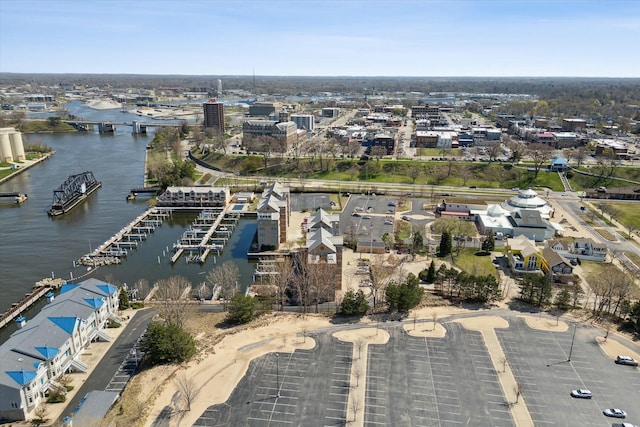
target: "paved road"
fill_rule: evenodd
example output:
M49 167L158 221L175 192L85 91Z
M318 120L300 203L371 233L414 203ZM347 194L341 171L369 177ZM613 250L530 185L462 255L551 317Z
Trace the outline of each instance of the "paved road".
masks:
M93 390L104 390L108 388L112 380L120 368L123 362L129 356L130 351L146 328L147 325L155 313L154 309L145 309L137 312L129 322L125 329L116 340L72 399L67 402L66 410L63 412L58 421L60 421L67 415L72 412L74 408L78 406L82 398L89 392Z

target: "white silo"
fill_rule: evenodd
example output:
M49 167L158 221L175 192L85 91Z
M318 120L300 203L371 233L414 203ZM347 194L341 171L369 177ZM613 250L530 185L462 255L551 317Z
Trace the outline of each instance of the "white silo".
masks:
M12 154L15 161L25 161L25 154L24 147L22 139L22 134L18 131L9 134L10 139Z
M12 128L0 128L0 161L5 162L12 162L13 160L9 132L16 131Z

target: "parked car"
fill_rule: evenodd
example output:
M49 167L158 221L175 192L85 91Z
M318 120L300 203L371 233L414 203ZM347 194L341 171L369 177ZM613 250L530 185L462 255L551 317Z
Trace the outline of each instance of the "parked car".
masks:
M582 398L591 399L592 397L592 393L590 390L582 389L571 390L571 396L577 398Z
M362 215L362 218L365 219L371 219L371 216L369 215Z
M615 361L616 364L627 365L637 367L639 363L638 361L629 356L622 355L618 355Z
M617 418L626 418L627 413L623 410L615 408L609 408L602 411L605 416Z

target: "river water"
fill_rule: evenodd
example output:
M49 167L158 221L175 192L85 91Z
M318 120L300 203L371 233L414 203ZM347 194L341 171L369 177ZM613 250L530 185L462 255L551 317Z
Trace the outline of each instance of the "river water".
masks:
M144 167L146 146L154 135L132 135L130 126L117 126L114 134L83 133L27 135L28 143L42 142L56 151L51 158L29 169L0 185L0 192L17 191L28 194L28 200L20 205L3 202L0 206L0 313L31 290L36 281L53 276L70 280L87 273L87 267L74 267L73 262L105 241L146 209L148 198L141 197L134 201L125 201L130 189L143 185ZM150 282L176 275L184 276L195 286L204 280L207 272L224 261L233 260L238 263L243 288L252 281L253 265L246 260L246 254L256 229L254 220L241 220L220 258L209 257L204 265L186 263L183 257L174 265L170 265L168 249L178 239L197 214L175 214L138 246L120 265L98 268L88 276L118 284L125 283L132 284L141 278ZM61 217L49 218L46 212L51 205L53 190L65 181L67 176L91 170L98 181L102 181L102 187L69 213ZM124 121L141 120L138 116L116 110L99 111L88 109L78 102L67 104L70 113L89 120Z

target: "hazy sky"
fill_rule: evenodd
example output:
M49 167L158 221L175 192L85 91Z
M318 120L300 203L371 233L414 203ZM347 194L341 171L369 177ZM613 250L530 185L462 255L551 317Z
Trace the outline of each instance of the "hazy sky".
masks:
M640 77L640 0L236 0L184 1L154 0L105 1L95 0L0 0L0 72L238 75L362 76L541 76Z

